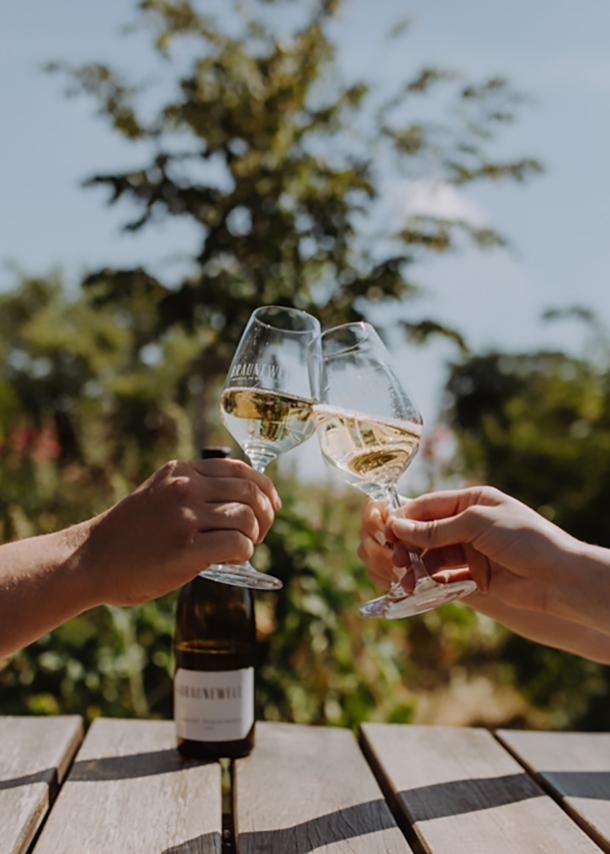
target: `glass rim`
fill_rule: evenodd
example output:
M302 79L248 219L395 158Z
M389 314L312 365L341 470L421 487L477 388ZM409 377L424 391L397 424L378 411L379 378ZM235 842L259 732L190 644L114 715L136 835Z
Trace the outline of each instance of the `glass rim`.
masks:
M251 318L263 326L274 331L280 330L290 334L314 334L315 338L319 337L320 324L319 320L310 313L303 310L287 306L275 305L270 305L260 306L252 312ZM301 329L287 329L284 327L274 325L259 316L265 312L275 310L279 310L288 314L310 319L309 327Z
M370 341L380 345L387 350L385 345L373 325L367 321L354 321L341 324L324 331L314 341L320 343L319 353L319 357L325 360L336 358L357 349L361 344ZM346 344L343 348L332 353L324 353L323 348L323 340L329 340L331 334L337 334L350 328L358 328L365 334L359 339L350 344ZM310 343L309 348L313 349Z

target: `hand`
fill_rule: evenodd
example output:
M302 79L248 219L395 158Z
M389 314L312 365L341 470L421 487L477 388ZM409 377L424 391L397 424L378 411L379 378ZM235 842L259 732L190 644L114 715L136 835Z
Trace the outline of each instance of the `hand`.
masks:
M407 567L407 571L400 582L407 593L412 593L415 585L414 574L409 570L410 558L407 550L403 549L394 553L396 536L388 531L387 526L391 514L398 511L391 511L388 500L374 500L370 499L365 506L360 532L361 541L357 552L359 557L368 566L370 579L387 590L398 577L397 566ZM434 580L440 583L468 579L472 577L466 567L439 570L430 566L428 561L424 555L424 562L429 573L434 573ZM404 513L410 501L402 496L400 498L404 509L400 512Z
M394 566L407 562L409 549L423 550L423 560L430 574L438 581L456 580L467 573L476 580L479 589L462 601L527 638L604 663L610 663L610 623L608 609L610 582L610 551L579 542L526 506L494 489L483 487L421 496L414 500L402 499L406 519L390 518L387 502L368 501L364 513L358 554L368 567L371 578L386 588L391 584ZM409 593L413 586L408 574L402 582Z
M479 586L478 595L486 595L511 608L546 613L580 623L608 635L610 624L610 551L580 542L520 502L491 487L477 487L462 490L429 494L410 501L404 499L404 519L383 516L387 512L383 506L366 506L359 555L368 564L373 579L388 583L392 566L408 562L408 550L423 549L423 560L431 575L437 580L449 581L453 573L467 571ZM383 536L394 544L394 551L375 542L384 521Z
M421 497L408 503L405 509L406 519L390 519L386 527L386 537L395 543L393 561L398 565L406 560L409 546L425 550L425 562L430 573L445 581L453 568L467 566L480 591L489 594L513 607L546 612L553 610L559 587L568 580L564 572L566 557L576 551L577 541L562 530L517 500L489 487L476 487L463 490L437 493Z
M255 544L264 538L281 503L271 481L240 461L212 458L204 461L167 463L135 491L105 513L61 531L0 545L0 657L25 646L70 618L100 604L125 605L139 603L163 595L195 577L199 571L218 561L240 562L249 558Z
M90 575L100 601L115 605L135 604L160 596L188 581L211 564L221 562L242 563L251 557L255 543L261 543L282 503L270 479L240 461L225 459L210 459L201 461L167 463L129 496L106 512L86 523L87 534L76 554L79 563Z
M363 524L362 557L368 565L373 562L372 578L382 581L387 578L391 565L399 566L408 564L408 550L423 550L423 560L430 574L440 582L452 580L457 569L466 567L482 593L487 593L514 607L547 612L562 578L561 569L566 562L566 554L573 550L578 541L520 502L490 487L476 487L463 490L433 493L404 503L404 518L388 516L383 507L368 507ZM388 542L394 544L392 554L387 546L383 557L375 539L383 519L385 523L383 533Z

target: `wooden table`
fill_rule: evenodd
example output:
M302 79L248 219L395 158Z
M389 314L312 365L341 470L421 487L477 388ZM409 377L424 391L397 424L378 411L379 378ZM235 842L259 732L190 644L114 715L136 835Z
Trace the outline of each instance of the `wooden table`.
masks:
M548 733L399 725L364 724L358 741L348 730L270 723L257 723L257 745L250 757L234 762L230 797L225 797L224 846L220 764L185 760L175 751L173 722L96 719L83 742L81 719L75 716L47 718L0 717L0 854L219 854L234 851L244 854L345 854L397 854L405 852L441 854L513 854L610 852L610 734Z

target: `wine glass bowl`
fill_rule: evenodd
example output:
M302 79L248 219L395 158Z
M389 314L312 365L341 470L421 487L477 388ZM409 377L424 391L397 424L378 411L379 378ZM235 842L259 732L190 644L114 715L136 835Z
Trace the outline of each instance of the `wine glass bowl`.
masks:
M336 469L343 480L375 498L386 497L388 489L393 488L417 452L423 428L423 419L405 391L390 365L388 352L371 324L362 322L346 324L324 332L320 338L320 346L308 354L314 400L314 416L323 457L330 467Z
M306 354L309 345L315 352L320 333L320 324L312 315L296 309L279 306L265 306L253 311L235 353L219 400L219 411L226 428L247 455L254 469L262 473L270 462L308 439L314 432L313 406ZM238 566L225 564L215 565L199 574L225 583L262 589L280 589L282 582L266 574L258 573L249 562Z
M392 369L388 351L373 327L367 322L344 324L322 333L319 344L310 348L308 356L311 383L314 395L314 415L321 451L325 461L346 482L374 498L388 498L393 514L400 514L402 510L396 487L397 482L417 453L423 429L423 420ZM472 580L441 585L429 577L419 554L410 551L411 569L415 578L415 590L407 594L400 583L407 568L396 568L394 582L386 595L366 603L360 610L363 615L395 618L420 613L466 595L477 587Z
M329 466L337 470L344 481L375 498L385 497L386 491L394 486L416 453L421 436L421 426L416 422L403 422L391 419L377 420L347 409L339 409L321 404L314 409L322 455Z

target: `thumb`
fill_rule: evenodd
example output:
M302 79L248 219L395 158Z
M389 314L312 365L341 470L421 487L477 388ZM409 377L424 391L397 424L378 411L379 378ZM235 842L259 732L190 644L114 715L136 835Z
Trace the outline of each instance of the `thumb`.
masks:
M469 508L465 511L455 516L425 522L396 517L390 520L387 525L388 533L392 535L390 539L422 549L435 548L472 542L481 532L483 520L475 508Z

